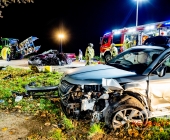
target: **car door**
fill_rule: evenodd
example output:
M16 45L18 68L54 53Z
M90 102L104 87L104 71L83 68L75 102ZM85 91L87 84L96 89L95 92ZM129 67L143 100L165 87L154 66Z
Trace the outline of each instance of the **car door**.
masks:
M170 108L170 56L166 56L166 59L163 59L163 60L159 67L152 72L149 77L149 93L151 101L151 106L153 109L154 110L161 110L163 108L168 108L166 109ZM159 77L156 71L162 66L166 66L167 69L165 75L163 77Z

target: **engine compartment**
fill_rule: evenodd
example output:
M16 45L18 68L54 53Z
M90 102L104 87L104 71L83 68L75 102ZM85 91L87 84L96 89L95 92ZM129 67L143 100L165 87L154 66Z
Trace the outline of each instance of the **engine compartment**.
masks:
M102 85L73 85L73 86L67 86L67 92L65 90L65 94L62 94L61 98L61 102L63 110L67 117L69 117L77 119L81 119L86 118L84 119L89 119L93 118L94 112L98 112L97 115L98 117L99 115L102 119L102 113L99 113L101 112L109 105L107 104L111 104L117 100L119 99L117 99L120 95L120 93L118 93L115 91L111 93L110 91L109 95L104 88L103 89ZM108 100L100 97L105 96L108 98ZM60 88L59 86L59 91L61 92ZM115 94L119 95L119 96L115 96ZM68 87L70 87L70 89L68 89ZM68 85L68 83L66 84ZM61 88L63 88L62 86Z

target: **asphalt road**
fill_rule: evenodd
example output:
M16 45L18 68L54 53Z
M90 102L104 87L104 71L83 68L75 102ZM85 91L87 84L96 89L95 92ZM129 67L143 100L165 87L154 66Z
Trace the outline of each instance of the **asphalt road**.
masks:
M20 60L14 60L8 61L4 60L0 60L0 66L10 66L16 68L20 68L29 69L28 61L27 59L24 59ZM73 68L85 66L85 62L80 62L76 60L77 61L72 62L70 65L58 66L52 66L52 69L55 70L60 71L64 71L62 72L69 70L67 69L71 69ZM42 68L42 66L39 66L39 68Z

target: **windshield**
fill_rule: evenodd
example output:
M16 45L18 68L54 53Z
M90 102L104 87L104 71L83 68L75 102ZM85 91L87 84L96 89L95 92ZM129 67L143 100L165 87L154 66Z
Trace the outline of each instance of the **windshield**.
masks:
M130 49L118 55L114 58L110 60L107 64L108 65L113 66L117 68L129 71L134 72L138 74L142 74L147 68L159 55L163 50L154 49L146 48L143 49L139 48L133 48L135 49Z
M103 45L107 43L108 43L108 39L110 38L107 37L103 38L102 46Z

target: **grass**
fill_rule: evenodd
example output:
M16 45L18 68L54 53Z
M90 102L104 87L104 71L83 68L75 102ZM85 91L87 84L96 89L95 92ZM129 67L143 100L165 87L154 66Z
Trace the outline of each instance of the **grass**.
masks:
M144 133L145 137L145 138L153 140L169 140L170 138L170 119L168 118L162 117L164 118L153 118L151 119L149 124L148 125L148 130Z
M53 138L53 140L66 140L65 136L63 135L65 134L63 134L61 129L58 128L53 130L51 138Z
M90 128L89 132L89 136L92 137L97 134L104 134L104 132L101 128L101 125L99 124L95 124L97 123L93 124Z
M51 133L51 138L55 140L77 139L81 129L83 129L83 136L87 139L86 134L91 138L95 138L95 140L100 139L103 135L108 136L104 140L108 139L109 135L106 134L101 124L94 124L91 126L86 127L87 130L83 127L85 124L81 127L82 126L74 126L72 120L68 119L65 115L61 115L61 110L59 100L52 101L47 98L38 98L34 99L30 97L25 97L21 100L19 102L15 102L15 96L13 96L12 91L17 91L15 92L21 93L21 95L25 93L25 85L31 82L33 82L38 86L51 85L55 85L59 83L61 78L62 74L58 73L36 73L32 71L28 70L19 69L8 67L6 71L2 70L0 72L0 100L2 99L6 101L0 104L0 110L16 111L15 112L31 114L36 115L37 119L39 116L40 118L45 117L51 123L57 124L61 124L65 127L63 129L59 128L52 129ZM123 128L116 132L112 132L112 138L116 134L117 137L121 139L136 138L140 139L157 140L170 140L170 118L153 118L148 121L146 128L141 128L139 129L132 126L130 129L123 129ZM11 75L9 78L5 79L3 78L8 76ZM73 134L72 136L66 134L68 133ZM38 135L40 134L35 134ZM43 134L46 135L48 134Z
M35 86L38 87L45 86L49 86L58 85L62 76L62 73L57 72L49 73L43 73L45 72L37 73L36 72L29 70L21 69L17 68L7 67L7 69L5 70L0 70L0 99L2 99L5 101L4 105L9 106L11 103L11 106L14 102L12 101L14 100L13 97L14 94L18 94L22 95L26 93L26 91L25 86L29 84L30 83L35 83Z
M63 122L64 127L67 129L73 129L74 127L74 126L71 120L69 119L64 115L63 118L62 122Z

